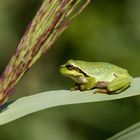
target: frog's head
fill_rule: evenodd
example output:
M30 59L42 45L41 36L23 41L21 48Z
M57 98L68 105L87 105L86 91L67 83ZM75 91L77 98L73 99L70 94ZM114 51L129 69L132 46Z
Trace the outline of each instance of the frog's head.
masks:
M65 76L69 77L76 81L77 81L78 78L83 77L84 77L84 72L82 72L82 71L79 67L75 60L68 60L66 63L60 66L60 73Z

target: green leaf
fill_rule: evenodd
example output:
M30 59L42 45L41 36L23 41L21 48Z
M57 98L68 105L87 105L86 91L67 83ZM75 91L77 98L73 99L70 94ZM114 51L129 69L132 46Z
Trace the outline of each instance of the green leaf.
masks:
M83 103L93 102L106 101L112 100L129 97L133 96L140 95L140 78L135 78L132 83L130 87L124 91L119 94L107 95L109 94L99 94L101 93L93 94L93 91L95 90L85 91L74 91L72 92L68 90L61 90L49 91L37 94L34 95L21 98L10 104L0 113L0 125L5 124L12 121L22 117L29 114L48 108L64 105L74 104Z
M135 125L133 125L119 133L108 139L106 140L140 140L140 122L136 123Z

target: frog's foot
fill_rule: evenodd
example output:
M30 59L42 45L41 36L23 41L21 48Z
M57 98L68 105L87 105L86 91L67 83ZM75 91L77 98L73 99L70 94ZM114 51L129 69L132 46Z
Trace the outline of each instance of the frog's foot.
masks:
M74 87L73 87L70 89L71 91L80 90L80 84L76 83L75 83Z
M107 94L111 94L111 92L106 89L95 89L93 93L94 94L98 93Z
M73 91L78 90L82 91L89 90L92 88L88 88L87 85L88 84L83 84L75 83L74 87L73 87L69 90Z
M93 93L94 94L99 93L111 95L116 94L118 94L127 89L130 85L127 85L122 88L116 91L110 91L107 89L95 89Z

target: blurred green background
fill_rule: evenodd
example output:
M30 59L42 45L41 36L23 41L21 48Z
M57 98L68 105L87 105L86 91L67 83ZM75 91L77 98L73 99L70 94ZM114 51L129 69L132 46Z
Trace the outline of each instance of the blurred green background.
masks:
M11 99L17 99L21 97L49 90L60 89L68 89L73 85L73 81L67 78L62 77L58 72L59 66L69 59L77 59L91 61L107 61L123 67L127 69L134 78L140 75L140 14L140 0L116 0L118 1L110 0L93 0L82 14L78 16L68 29L67 29L55 43L53 48L37 62L18 84ZM140 121L140 96L107 102L73 105L53 108L35 113L0 127L0 140L76 140L102 140L113 135L118 132L135 123ZM40 0L1 0L0 3L0 72L2 72L13 54L24 32L27 25L34 16L42 1Z

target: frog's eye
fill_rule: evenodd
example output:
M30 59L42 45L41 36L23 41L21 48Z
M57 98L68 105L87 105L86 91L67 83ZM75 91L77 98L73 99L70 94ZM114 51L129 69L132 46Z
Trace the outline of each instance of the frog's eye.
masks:
M74 69L73 65L69 64L65 66L67 67L66 68L69 70L73 70Z

